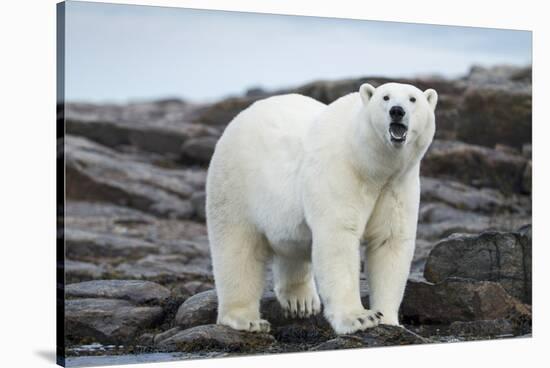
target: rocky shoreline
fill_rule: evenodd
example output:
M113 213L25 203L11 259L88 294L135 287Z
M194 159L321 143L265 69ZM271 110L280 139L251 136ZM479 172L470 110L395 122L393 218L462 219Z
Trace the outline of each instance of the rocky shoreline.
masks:
M323 350L531 336L531 69L511 67L473 68L467 76L458 80L429 79L399 80L425 88L435 88L440 96L436 138L422 164L422 187L417 246L401 312L402 327L381 326L350 336L336 336L321 316L303 320L285 318L269 287L262 300L262 313L274 326L270 334L243 333L214 324L216 304L204 212L206 170L216 142L230 118L259 98L285 92L298 92L327 103L358 88L365 80L376 85L390 80L376 77L337 81L321 81L283 91L254 90L210 104L198 104L177 99L119 105L68 103L60 113L67 126L63 143L66 171L66 206L58 221L65 224L58 236L64 238L66 261L58 266L65 271L65 311L66 355L71 356L175 352L200 353L205 356ZM362 280L362 301L368 306L368 285Z

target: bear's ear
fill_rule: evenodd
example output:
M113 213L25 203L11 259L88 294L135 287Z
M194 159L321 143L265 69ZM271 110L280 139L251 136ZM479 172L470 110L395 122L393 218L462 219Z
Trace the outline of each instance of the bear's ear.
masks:
M428 90L424 91L424 94L428 102L432 109L434 111L437 104L438 99L438 95L436 91L433 89L426 89Z
M360 95L364 105L367 105L369 101L373 95L375 91L375 88L371 85L367 83L363 84L362 84L359 90Z

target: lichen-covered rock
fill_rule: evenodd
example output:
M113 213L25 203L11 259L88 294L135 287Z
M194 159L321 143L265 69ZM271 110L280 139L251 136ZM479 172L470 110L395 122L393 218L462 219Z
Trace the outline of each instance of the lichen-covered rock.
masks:
M272 345L276 342L273 336L265 333L255 333L239 331L233 329L226 326L209 324L198 326L183 330L157 343L158 347L170 350L197 351L206 351L210 350L225 351L233 351L240 352L248 350L255 350L268 347Z
M129 343L146 329L152 326L162 318L163 312L161 307L155 306L137 306L127 300L97 298L86 298L82 299L65 299L65 326L66 336L69 341L78 342L123 343Z
M130 301L139 304L160 304L170 297L170 291L166 288L158 284L152 282L139 280L96 280L66 285L65 290L66 297L121 299Z
M441 241L433 248L426 263L424 275L427 281L438 283L450 277L470 278L476 280L497 281L511 295L527 303L531 303L531 241L530 237L518 232L486 232L475 235L455 235Z
M465 279L455 279L449 278L442 282L435 284L425 282L409 280L401 307L402 318L406 321L411 321L415 323L451 323L457 321L467 321L516 318L531 318L531 308L517 299L509 295L499 283L486 281L476 281Z

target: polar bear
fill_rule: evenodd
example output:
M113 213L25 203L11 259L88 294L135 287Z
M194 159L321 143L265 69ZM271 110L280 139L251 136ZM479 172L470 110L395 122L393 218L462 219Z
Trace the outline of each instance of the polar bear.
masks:
M357 92L346 95L328 105L298 94L279 95L258 101L237 115L227 127L217 144L208 170L206 206L207 223L218 302L218 323L245 331L269 331L270 323L261 318L259 308L267 265L271 263L276 297L287 314L294 317L307 317L320 312L322 302L324 315L336 333L345 334L382 324L399 325L398 312L414 252L420 192L419 173L420 162L434 137L437 94L432 88L423 92L412 85L389 83L376 87L364 83ZM367 278L370 290L370 309L365 309L360 298L360 240L366 240Z

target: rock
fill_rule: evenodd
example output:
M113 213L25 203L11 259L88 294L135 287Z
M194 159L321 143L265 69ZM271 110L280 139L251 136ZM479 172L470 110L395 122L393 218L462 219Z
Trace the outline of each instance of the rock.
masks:
M186 171L164 169L147 163L137 161L129 155L119 153L82 138L67 135L65 139L66 169L66 194L69 199L109 202L115 204L127 206L164 217L179 218L190 218L193 213L193 207L188 199L195 189L191 184L185 182L189 175Z
M426 263L424 275L427 281L438 283L450 277L468 278L481 281L494 281L500 283L509 294L527 303L531 304L531 241L528 237L516 232L485 232L478 235L455 235L441 241L433 248Z
M173 336L182 331L183 330L179 327L175 327L153 336L153 344L156 345L161 341L165 340Z
M64 231L65 244L67 257L78 260L95 260L99 258L116 258L133 259L145 256L145 255L158 253L159 249L155 244L135 238L94 232L76 229L66 228Z
M386 325L379 325L379 326L359 332L352 335L343 335L324 342L310 349L315 351L344 349L366 347L422 344L431 342L430 340L402 327Z
M532 161L529 161L526 166L523 175L522 179L521 188L522 192L527 194L531 194L532 190Z
M205 206L206 196L205 192L197 192L193 194L191 198L191 202L194 208L195 217L199 220L202 221L206 221L206 210Z
M475 281L464 279L449 279L437 284L409 280L401 307L402 321L412 321L416 323L451 323L455 321L465 321L518 318L531 318L531 312L530 307L522 303L517 299L509 295L499 283L486 281Z
M529 159L532 159L532 145L531 143L527 143L522 146L522 152L523 156Z
M188 140L183 144L181 149L184 162L195 163L207 165L209 163L214 151L218 138L219 137L212 137L208 136L204 137L193 138Z
M199 108L194 116L193 123L206 125L207 126L222 127L227 125L235 116L254 102L262 97L230 97L210 105Z
M238 331L225 326L211 324L198 326L184 330L172 336L158 342L157 346L161 348L172 350L176 349L179 351L199 351L203 352L209 350L242 352L244 350L256 350L268 347L274 344L276 341L273 336L265 333L254 333Z
M310 349L312 351L317 351L338 350L345 349L360 348L365 347L365 343L361 337L352 335L343 335L326 341L319 344L315 346Z
M493 337L507 335L516 335L516 329L511 321L502 319L495 320L484 320L467 322L459 321L454 322L449 326L448 333L452 335L463 336L486 337Z
M526 90L512 90L500 88L471 88L466 91L460 111L460 121L457 127L457 139L465 142L492 147L497 143L501 143L521 149L523 143L532 143L532 98L530 88Z
M140 211L103 202L97 203L81 201L70 201L66 201L64 220L66 228L125 237L126 238L138 239L155 244L159 253L175 253L184 254L189 257L209 257L206 226L195 221L158 218ZM142 257L148 253L138 255Z
M519 154L512 154L502 150L497 150L455 141L447 141L438 140L434 141L422 162L421 169L422 174L426 176L448 178L460 181L466 184L478 187L482 186L494 188L506 193L521 192L521 184L527 161L525 157Z
M65 282L69 283L85 281L96 279L100 279L109 273L108 268L102 264L101 265L97 265L93 263L76 261L68 259L65 259L63 266L65 275Z
M215 290L208 290L192 296L186 300L184 302L179 308L175 318L175 323L182 328L188 328L200 325L211 324L216 322L217 310L217 296Z
M421 177L421 203L434 202L442 202L456 209L491 214L502 212L523 212L526 210L508 199L498 191L486 188L477 189L455 181L425 177Z
M137 306L128 301L114 299L93 298L65 300L65 329L67 339L76 343L93 342L122 344L129 343L145 329L151 327L162 318L163 313L161 307Z
M75 103L65 104L66 118L66 133L84 137L110 147L132 146L144 151L170 155L176 157L180 155L182 146L187 140L219 134L217 130L207 126L189 123L187 120L198 106L175 100L169 102L161 101L123 105L99 105Z
M65 290L66 297L73 298L77 297L90 298L96 298L119 299L128 300L137 304L160 304L170 297L170 291L161 285L149 281L133 280L96 280L66 285Z
M165 255L153 255L147 256L137 261L123 263L116 267L115 271L119 273L121 277L150 280L162 283L167 283L182 280L186 281L199 279L211 281L212 277L210 260L206 258L202 258L190 259L183 255L171 254Z

